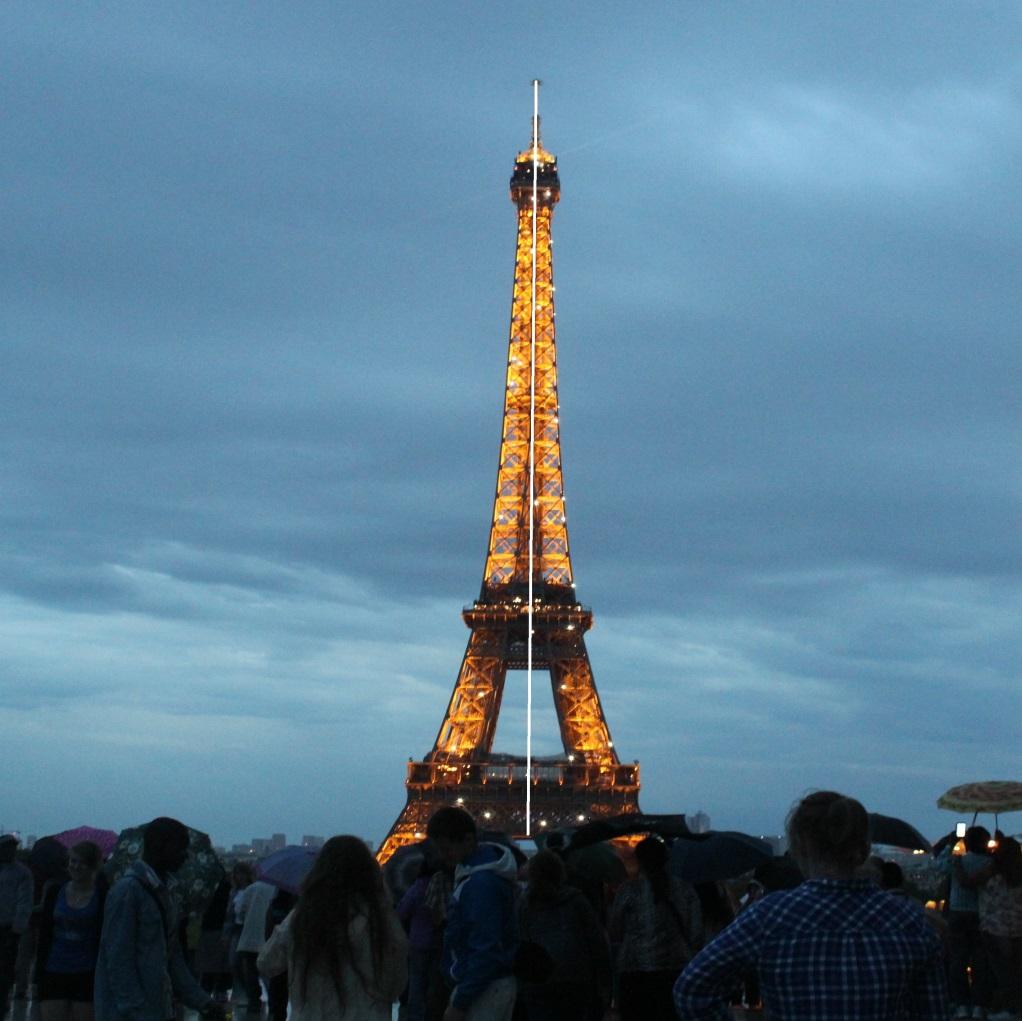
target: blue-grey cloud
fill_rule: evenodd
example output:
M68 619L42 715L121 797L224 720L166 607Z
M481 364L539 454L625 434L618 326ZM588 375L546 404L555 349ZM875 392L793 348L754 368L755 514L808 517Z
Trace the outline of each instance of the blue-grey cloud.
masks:
M956 780L1011 775L1020 601L1019 345L1022 96L1017 9L900 5L721 7L654 5L628 15L604 2L579 10L307 6L299 13L258 5L120 5L59 12L16 2L0 13L5 68L4 237L0 247L0 488L4 494L0 548L0 732L19 780L1 824L45 831L87 821L118 825L170 810L230 840L272 830L382 834L401 805L404 762L431 746L467 639L458 611L479 589L495 475L515 226L505 187L514 153L528 140L529 78L543 76L543 137L560 158L564 193L554 221L564 457L573 558L581 596L597 613L589 651L620 754L641 760L648 808L707 811L723 826L776 831L791 800L808 786L838 785L935 833L947 820L932 804ZM521 677L511 679L498 737L516 747L526 728ZM544 678L538 678L540 751L556 743Z

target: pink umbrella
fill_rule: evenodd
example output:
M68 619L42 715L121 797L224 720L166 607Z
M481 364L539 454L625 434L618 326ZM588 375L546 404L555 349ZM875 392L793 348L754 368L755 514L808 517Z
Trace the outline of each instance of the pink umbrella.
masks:
M119 835L113 831L83 825L54 835L53 838L68 849L79 842L90 841L96 844L100 847L104 858L108 857L116 845Z

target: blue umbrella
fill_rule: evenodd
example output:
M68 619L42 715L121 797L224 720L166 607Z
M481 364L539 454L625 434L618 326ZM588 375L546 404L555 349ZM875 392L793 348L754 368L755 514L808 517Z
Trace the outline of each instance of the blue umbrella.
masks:
M310 871L317 857L318 850L296 845L289 845L270 854L259 861L256 866L256 874L257 878L293 894L297 894L302 882Z

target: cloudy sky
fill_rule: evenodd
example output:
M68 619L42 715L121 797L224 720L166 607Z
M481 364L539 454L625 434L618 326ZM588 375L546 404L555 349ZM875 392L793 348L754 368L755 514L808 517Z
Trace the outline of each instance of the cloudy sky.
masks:
M952 783L1019 776L1022 552L1020 215L1022 211L1022 13L1011 3L668 3L486 4L28 3L1 7L0 286L0 730L5 762L0 826L39 834L83 823L119 828L165 812L231 842L273 832L383 836L404 802L405 761L431 748L465 648L460 609L479 592L496 470L515 236L506 180L529 131L531 77L542 77L543 141L560 159L563 194L554 222L564 466L577 591L597 616L588 649L617 748L642 763L644 809L709 813L715 827L777 833L790 802L808 787L837 787L936 836L955 821L933 802ZM498 734L500 751L523 749L524 677L512 675ZM536 703L539 752L556 750L550 693Z

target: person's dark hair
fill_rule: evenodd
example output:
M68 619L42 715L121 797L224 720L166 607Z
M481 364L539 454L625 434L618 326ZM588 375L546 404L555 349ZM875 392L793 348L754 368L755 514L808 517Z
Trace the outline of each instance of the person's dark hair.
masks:
M94 871L99 869L102 864L103 856L101 848L94 842L85 840L77 843L70 848L70 852L74 854L90 869Z
M297 976L291 978L299 983L303 998L307 995L308 974L316 964L323 965L332 978L342 1010L345 1005L340 961L353 961L355 957L350 941L349 924L359 914L367 916L367 933L374 972L381 971L387 937L384 888L381 870L365 843L357 837L344 835L331 837L322 847L311 870L302 882L292 925ZM373 976L356 972L365 990Z
M880 885L882 889L893 890L902 888L904 884L904 874L902 869L896 862L890 861L883 861L880 868Z
M434 853L425 853L419 865L416 874L416 879L429 879L442 867Z
M857 800L832 791L819 791L808 795L799 802L789 814L786 825L788 840L796 860L817 860L851 871L861 866L869 854L869 820L865 808Z
M149 822L144 831L143 840L145 849L161 848L169 846L186 846L189 842L189 835L187 827L178 820L168 817L158 817Z
M429 839L445 839L458 841L469 835L477 837L477 828L474 819L468 812L455 806L444 806L436 811L428 821L426 832Z
M218 884L201 918L201 929L204 931L221 930L225 922L231 894L231 887L229 879L224 876Z
M693 884L700 903L705 938L707 940L727 926L734 920L735 914L724 887L721 882L711 881L705 881Z
M555 850L553 851L563 850L566 843L564 834L557 832L553 832L547 837L544 849Z
M668 857L668 848L662 840L650 835L638 843L635 848L635 857L641 873L651 885L655 904L666 901L669 893L669 879L666 869Z
M994 868L1004 879L1007 886L1014 887L1022 883L1022 845L1012 837L1004 837L999 842L993 853Z
M964 841L965 847L968 852L978 854L988 854L989 850L988 845L991 838L990 833L984 826L971 826L965 831Z
M250 862L242 861L238 861L231 867L231 878L236 884L239 879L243 881L246 885L250 885L255 880L255 871L253 866Z
M0 863L7 864L15 861L18 848L18 838L13 835L5 834L0 837Z
M553 903L563 889L566 881L566 867L561 857L552 850L540 850L528 862L526 875L528 883L526 897L529 903Z

